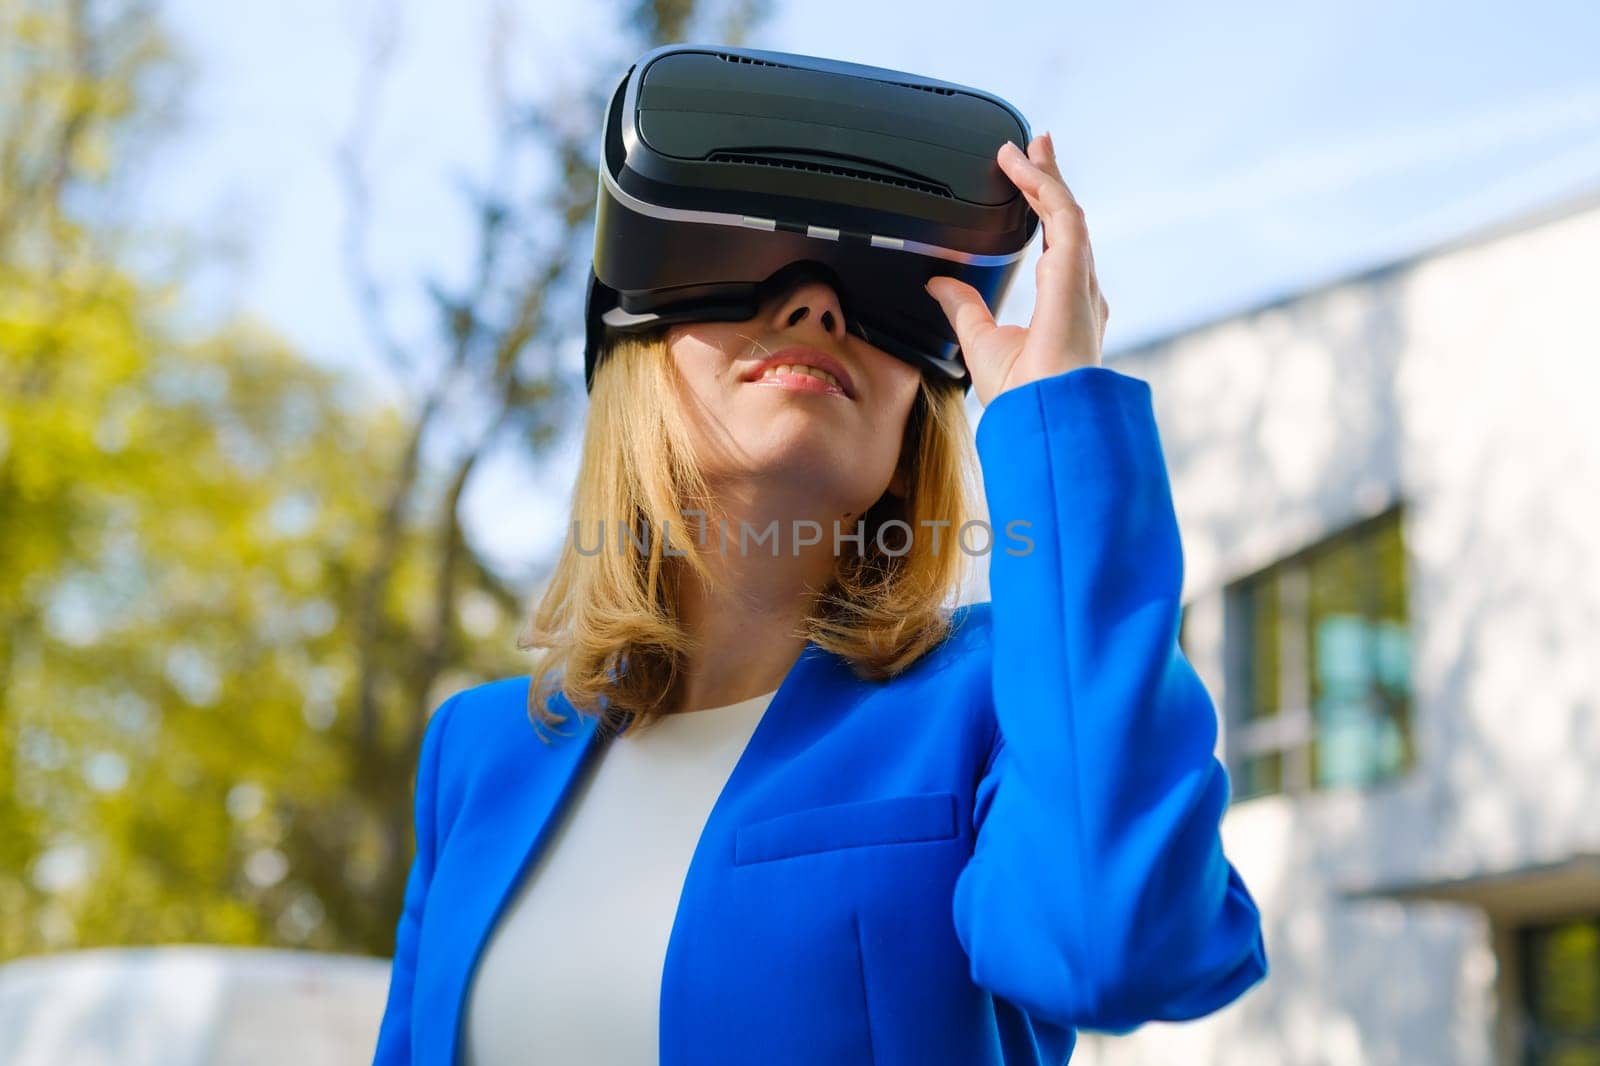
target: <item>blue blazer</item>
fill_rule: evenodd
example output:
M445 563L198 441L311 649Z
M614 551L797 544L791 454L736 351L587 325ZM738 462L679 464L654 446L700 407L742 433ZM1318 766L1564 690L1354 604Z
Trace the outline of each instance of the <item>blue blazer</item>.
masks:
M1004 1064L1065 1062L1080 1027L1123 1032L1147 1021L1193 1019L1229 1003L1267 973L1257 906L1219 844L1230 782L1215 756L1215 706L1177 644L1183 566L1179 533L1147 383L1100 365L1074 370L1003 392L984 411L975 435L991 523L990 600L956 607L952 636L889 682L859 681L842 659L808 643L775 694L710 812L685 877L663 965L659 1037L663 1066L718 1064ZM427 725L415 781L416 857L409 875L374 1063L449 1066L457 1061L466 994L490 930L540 851L579 772L607 742L595 719L553 696L569 718L552 745L541 743L527 714L527 677L471 686L444 701ZM981 530L968 530L968 550L983 550Z

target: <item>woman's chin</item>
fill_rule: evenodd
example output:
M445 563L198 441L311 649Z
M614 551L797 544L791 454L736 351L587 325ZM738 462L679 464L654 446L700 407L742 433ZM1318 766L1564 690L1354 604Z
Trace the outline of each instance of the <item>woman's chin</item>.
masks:
M842 483L852 480L853 465L847 450L839 448L837 438L806 434L797 434L783 439L774 439L769 435L747 451L746 476L755 479L772 479L803 486L805 492L812 496L833 496L848 487Z

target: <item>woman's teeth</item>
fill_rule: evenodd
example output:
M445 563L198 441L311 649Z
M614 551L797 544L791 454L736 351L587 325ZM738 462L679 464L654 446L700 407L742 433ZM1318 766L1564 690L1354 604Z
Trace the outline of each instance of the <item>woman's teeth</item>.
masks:
M768 368L763 374L763 378L774 376L781 373L800 373L819 378L843 391L841 383L831 374L821 369L805 365L779 365Z

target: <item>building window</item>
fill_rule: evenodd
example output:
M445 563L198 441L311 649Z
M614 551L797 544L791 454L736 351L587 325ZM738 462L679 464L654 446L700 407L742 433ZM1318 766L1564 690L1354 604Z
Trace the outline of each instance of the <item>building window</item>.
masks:
M1600 1066L1600 915L1523 928L1516 937L1520 959L1523 1066Z
M1402 773L1412 762L1409 625L1401 506L1397 506L1229 586L1226 595L1225 643L1228 659L1228 753L1235 798L1329 787L1370 785Z

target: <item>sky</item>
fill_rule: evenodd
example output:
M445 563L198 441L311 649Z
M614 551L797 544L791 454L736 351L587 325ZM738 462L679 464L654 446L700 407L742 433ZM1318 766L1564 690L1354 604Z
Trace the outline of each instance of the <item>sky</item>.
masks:
M1110 4L1001 0L966 5L948 0L774 0L772 16L746 44L897 69L980 88L1016 104L1035 133L1051 130L1064 176L1086 213L1100 284L1111 307L1104 361L1113 366L1118 352L1401 257L1600 187L1600 5L1587 0L1504 3L1372 0ZM469 260L459 181L486 168L491 135L484 95L484 43L494 24L509 36L518 82L536 95L597 69L626 69L610 2L512 1L513 23L493 23L488 0L236 0L166 0L168 27L193 68L182 127L147 168L140 196L152 214L198 233L220 252L193 290L209 313L244 310L269 323L312 359L372 378L374 396L394 395L361 326L342 261L343 202L333 159L349 124L376 13L397 10L394 62L371 155L377 192L372 259L396 295L403 330L425 331L419 278L450 276ZM485 465L464 503L468 537L509 576L527 573L561 541L576 452L571 439L537 463L505 450ZM1037 238L996 316L1002 322L1027 323ZM581 375L581 340L564 358Z

